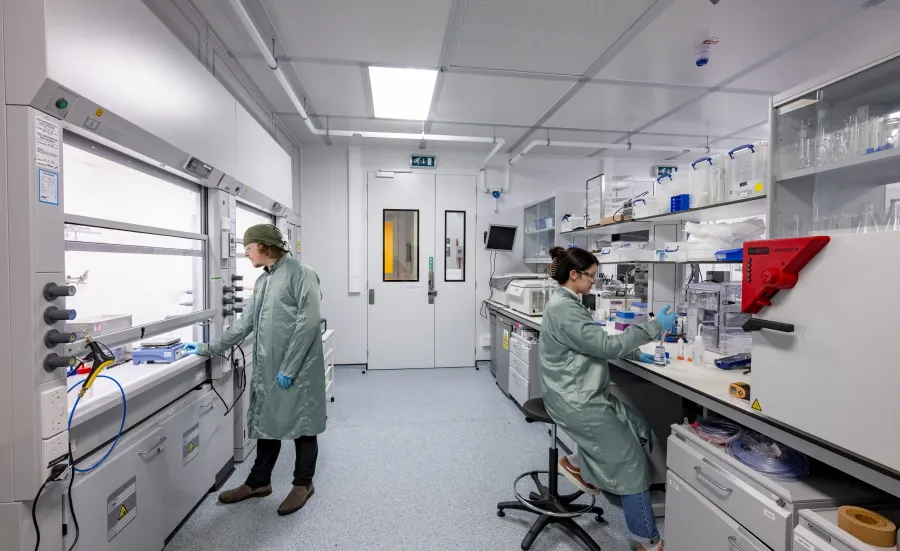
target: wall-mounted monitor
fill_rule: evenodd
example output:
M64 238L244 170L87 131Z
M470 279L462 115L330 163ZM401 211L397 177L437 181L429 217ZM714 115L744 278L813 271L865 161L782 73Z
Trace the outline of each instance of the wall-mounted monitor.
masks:
M517 230L517 226L490 225L487 234L485 246L486 250L501 251L512 251L515 241Z

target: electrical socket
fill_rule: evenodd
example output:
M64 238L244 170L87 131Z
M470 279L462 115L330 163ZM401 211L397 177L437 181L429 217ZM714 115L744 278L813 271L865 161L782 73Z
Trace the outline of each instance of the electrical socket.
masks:
M480 338L481 347L485 348L489 348L491 345L491 336L489 335L482 335Z
M66 416L68 401L66 389L63 385L59 387L42 392L40 396L42 433L42 438L46 439L65 431L67 419Z
M43 481L50 475L50 469L52 465L59 462L60 458L64 458L68 453L68 431L59 434L49 439L42 440L41 469Z

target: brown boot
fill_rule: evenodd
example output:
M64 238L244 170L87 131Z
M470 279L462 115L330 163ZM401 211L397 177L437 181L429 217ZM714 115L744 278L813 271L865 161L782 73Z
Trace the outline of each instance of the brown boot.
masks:
M294 486L288 495L278 508L278 514L282 516L291 514L297 511L303 507L309 499L315 492L314 487L311 483L309 486Z
M232 504L240 502L250 498L255 498L269 496L272 492L272 486L268 485L254 489L245 484L236 488L224 491L218 495L219 501L225 504Z

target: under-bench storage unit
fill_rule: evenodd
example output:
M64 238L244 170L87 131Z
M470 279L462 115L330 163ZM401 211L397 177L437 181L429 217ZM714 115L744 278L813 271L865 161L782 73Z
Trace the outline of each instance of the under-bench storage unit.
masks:
M794 526L798 524L800 509L834 507L849 503L860 505L887 501L887 496L835 470L827 468L816 469L803 481L777 481L760 474L727 454L724 449L707 443L682 425L673 425L667 448L668 486L666 505L666 551L693 551L736 550L735 542L745 551L759 550L790 551Z

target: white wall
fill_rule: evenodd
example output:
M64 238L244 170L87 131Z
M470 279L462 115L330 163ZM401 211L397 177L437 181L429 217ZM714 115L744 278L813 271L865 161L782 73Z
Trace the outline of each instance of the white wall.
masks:
M302 258L320 274L324 294L323 314L328 320L329 327L337 330L341 344L336 349L336 362L340 364L365 363L367 346L367 293L352 294L348 292L348 149L344 147L308 146L302 150L301 173ZM585 180L603 171L604 159L539 156L535 155L523 159L511 168L510 187L499 200L499 213L494 212L495 200L489 195L479 192L477 198L476 239L468 251L476 256L477 303L472 305L472 319L476 329L476 343L489 333L489 323L479 316L481 302L489 297L490 254L483 247L483 233L491 223L522 225L523 207L561 192L583 192ZM410 153L424 153L418 150L370 147L361 149L360 167L363 177L370 171L397 169L408 170ZM437 151L438 168L435 173L477 175L485 152ZM523 272L531 269L522 262L522 238L517 236L515 251L497 254L496 273ZM502 156L487 169L488 186L495 189L504 185L506 156ZM628 160L616 168L634 170L642 176L648 175L653 162ZM479 347L477 360L489 359L489 349Z

